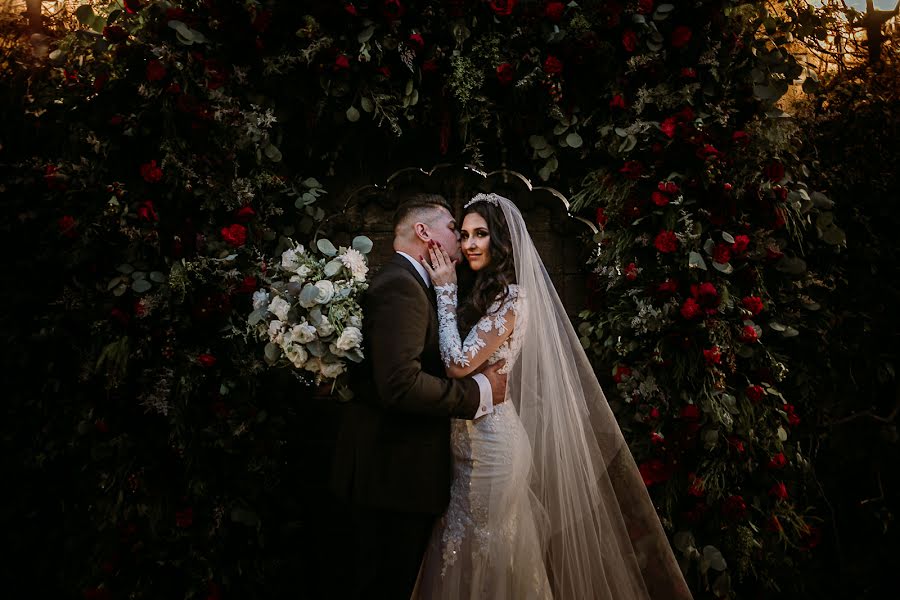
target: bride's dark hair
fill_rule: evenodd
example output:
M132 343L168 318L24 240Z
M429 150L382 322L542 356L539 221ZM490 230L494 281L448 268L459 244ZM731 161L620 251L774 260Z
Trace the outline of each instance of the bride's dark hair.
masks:
M460 280L464 287L467 282L471 287L464 295L458 311L458 320L461 332L464 337L483 315L484 317L493 303L498 300L502 303L508 295L508 286L516 282L514 258L509 229L501 207L485 201L479 201L469 206L464 215L476 213L483 217L487 224L490 236L490 263L483 269L473 273L464 259L462 262Z

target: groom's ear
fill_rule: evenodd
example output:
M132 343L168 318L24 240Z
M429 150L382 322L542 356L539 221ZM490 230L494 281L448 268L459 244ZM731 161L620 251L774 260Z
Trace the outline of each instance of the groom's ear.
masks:
M431 238L430 233L426 224L421 222L416 222L414 225L414 230L417 238L424 242L428 242Z

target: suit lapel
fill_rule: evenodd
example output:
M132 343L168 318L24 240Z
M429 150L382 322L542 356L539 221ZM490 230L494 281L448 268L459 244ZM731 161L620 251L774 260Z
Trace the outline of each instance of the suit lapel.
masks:
M405 270L411 274L422 287L432 306L436 309L437 303L435 293L426 283L410 261L400 254L395 253L388 264L393 264Z

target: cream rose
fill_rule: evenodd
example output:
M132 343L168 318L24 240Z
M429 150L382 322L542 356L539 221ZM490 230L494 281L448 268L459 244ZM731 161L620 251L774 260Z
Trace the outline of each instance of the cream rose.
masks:
M346 351L358 347L361 343L363 338L362 333L358 328L351 326L345 328L335 343L335 345L339 350Z

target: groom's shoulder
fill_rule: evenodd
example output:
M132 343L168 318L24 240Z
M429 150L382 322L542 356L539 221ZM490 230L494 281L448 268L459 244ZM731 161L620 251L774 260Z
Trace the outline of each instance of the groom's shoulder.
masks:
M396 261L390 261L383 265L374 276L370 279L369 289L378 288L388 285L418 285L416 277Z

